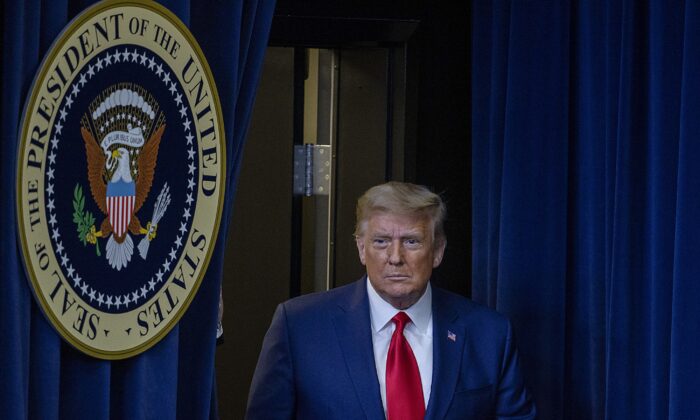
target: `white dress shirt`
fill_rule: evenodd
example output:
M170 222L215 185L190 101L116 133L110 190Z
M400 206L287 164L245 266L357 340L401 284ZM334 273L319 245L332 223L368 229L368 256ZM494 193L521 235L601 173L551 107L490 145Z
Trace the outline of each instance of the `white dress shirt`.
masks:
M430 397L433 366L433 344L432 295L430 283L428 283L425 293L416 303L404 311L408 314L412 321L404 328L404 335L411 347L418 365L426 408ZM367 286L370 308L370 314L372 326L372 338L375 362L383 406L386 415L386 365L387 355L392 335L395 329L395 324L391 320L399 311L386 301L382 299L367 278Z

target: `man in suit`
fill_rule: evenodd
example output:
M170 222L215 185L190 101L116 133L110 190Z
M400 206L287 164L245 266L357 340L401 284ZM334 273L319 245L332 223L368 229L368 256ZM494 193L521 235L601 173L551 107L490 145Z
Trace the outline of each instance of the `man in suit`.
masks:
M357 202L356 242L360 259L368 274L354 283L325 292L298 297L279 305L266 335L251 387L246 418L251 419L446 419L535 418L535 406L525 388L509 321L504 317L463 297L431 286L431 271L441 263L446 243L443 225L445 206L441 198L424 187L406 183L391 182L370 188Z

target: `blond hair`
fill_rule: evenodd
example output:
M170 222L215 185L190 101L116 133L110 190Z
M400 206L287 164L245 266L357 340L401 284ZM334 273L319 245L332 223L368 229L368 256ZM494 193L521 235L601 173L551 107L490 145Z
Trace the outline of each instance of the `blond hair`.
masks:
M442 244L446 239L444 231L444 221L446 217L446 206L442 199L439 195L432 192L425 186L402 182L393 181L375 186L366 191L358 200L356 208L356 224L354 233L357 238L363 234L368 220L375 213L390 213L402 215L415 215L428 217L431 223L434 243L436 245Z

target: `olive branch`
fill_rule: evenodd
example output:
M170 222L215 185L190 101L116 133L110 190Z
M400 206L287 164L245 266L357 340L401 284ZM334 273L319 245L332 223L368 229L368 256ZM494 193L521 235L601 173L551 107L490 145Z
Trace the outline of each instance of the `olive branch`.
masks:
M74 189L73 204L74 211L73 214L73 220L76 225L79 239L82 241L83 245L87 245L87 236L92 226L94 226L95 220L94 216L89 212L84 210L85 198L83 194L82 187L78 183ZM97 256L101 256L98 240L95 241L96 252Z

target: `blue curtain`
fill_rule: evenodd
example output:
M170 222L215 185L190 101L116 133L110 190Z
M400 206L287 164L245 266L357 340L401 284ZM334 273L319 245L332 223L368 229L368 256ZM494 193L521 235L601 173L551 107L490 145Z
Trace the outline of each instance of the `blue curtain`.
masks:
M700 360L696 355L700 339L700 93L700 3L633 0L564 1L556 0L525 1L472 1L473 171L473 297L509 315L514 321L528 381L543 419L698 419Z
M224 243L236 187L237 174L274 8L274 0L203 1L173 0L162 2L188 26L201 46L213 72L222 105L227 143L227 190L224 213L218 242L208 270L195 299L178 325L158 344L143 354L127 360L112 362L97 360L81 354L63 342L48 323L34 301L23 271L20 252L16 242L14 203L15 165L22 108L33 78L42 58L61 30L75 15L94 2L70 0L46 1L31 0L22 2L8 1L2 3L2 73L0 161L0 266L3 272L0 281L0 417L14 419L29 418L46 419L69 418L126 418L130 419L171 418L198 419L217 418L214 363L218 301L222 275Z

